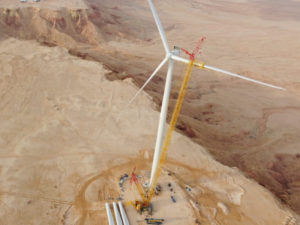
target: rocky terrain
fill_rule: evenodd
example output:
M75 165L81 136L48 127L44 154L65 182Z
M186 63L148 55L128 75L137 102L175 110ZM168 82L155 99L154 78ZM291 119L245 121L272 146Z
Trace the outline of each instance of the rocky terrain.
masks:
M299 84L300 34L299 1L235 1L205 1L191 0L185 1L167 0L162 2L154 1L166 30L170 44L192 49L202 35L207 37L199 59L210 65L219 67L257 79L285 87L287 91L274 90L206 71L194 71L178 127L178 130L206 148L219 161L226 165L238 168L274 193L295 211L300 213L300 156L299 117L300 119ZM28 40L36 40L45 46L58 46L66 48L70 54L89 60L101 62L110 70L106 75L110 80L132 78L135 84L140 86L159 62L164 55L158 34L146 1L112 0L73 2L49 0L36 4L32 3L24 4L0 0L0 40L12 37ZM156 103L159 110L165 73L161 72L151 83L146 90ZM175 79L181 75L183 69L178 65ZM3 106L13 104L6 100L2 100ZM174 91L177 84L175 80ZM8 51L3 51L6 56Z

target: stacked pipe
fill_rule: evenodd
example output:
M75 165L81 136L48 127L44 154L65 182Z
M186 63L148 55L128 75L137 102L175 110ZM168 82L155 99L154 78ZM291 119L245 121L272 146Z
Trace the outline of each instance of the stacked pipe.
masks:
M121 202L118 202L118 206L116 202L113 202L114 216L115 214L115 220L114 220L111 209L109 203L105 203L106 209L109 225L116 225L114 224L121 225L129 225L129 222L125 211L123 206ZM120 213L121 211L121 215ZM115 222L116 220L116 224Z

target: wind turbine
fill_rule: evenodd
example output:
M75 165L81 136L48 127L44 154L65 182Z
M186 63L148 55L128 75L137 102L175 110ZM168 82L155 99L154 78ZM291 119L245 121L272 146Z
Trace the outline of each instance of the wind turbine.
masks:
M162 103L159 122L156 141L153 161L150 180L149 187L153 187L154 183L154 178L156 173L158 169L160 159L162 151L162 146L164 137L166 120L169 100L174 63L176 61L187 64L191 64L190 63L192 59L188 59L180 57L177 50L170 51L165 33L155 8L151 0L147 0L151 10L163 44L166 55L165 57L150 76L144 84L130 101L128 105L132 103L134 100L157 73L168 61L168 69L166 77L165 85ZM198 68L205 69L222 73L226 75L239 78L265 86L272 88L278 89L285 90L284 88L263 82L253 79L234 73L221 69L211 66L203 64L205 63L194 62L193 65Z

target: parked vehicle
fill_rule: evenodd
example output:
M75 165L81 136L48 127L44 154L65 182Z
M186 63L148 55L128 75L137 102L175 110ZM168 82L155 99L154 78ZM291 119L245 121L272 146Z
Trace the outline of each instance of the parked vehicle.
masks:
M145 219L147 224L151 224L160 225L164 222L164 219L149 218L147 218Z

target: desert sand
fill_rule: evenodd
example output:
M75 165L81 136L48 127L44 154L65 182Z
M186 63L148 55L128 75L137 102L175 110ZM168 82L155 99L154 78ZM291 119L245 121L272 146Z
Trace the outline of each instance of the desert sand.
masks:
M165 73L161 72L150 84L143 95L130 108L122 109L137 89L134 85L141 86L163 56L162 46L146 1L109 0L93 1L59 1L51 0L25 4L0 0L1 78L1 133L0 150L3 158L1 175L2 209L1 224L39 224L46 221L52 224L96 224L104 219L103 202L120 194L117 185L119 176L132 170L133 162L148 161L138 166L139 173L148 175L155 137L156 125L164 82ZM284 1L264 2L229 0L225 1L183 1L167 0L162 2L154 1L166 30L170 44L192 49L202 35L207 38L198 60L212 65L287 88L285 92L274 90L206 71L194 71L177 129L187 137L176 134L166 170L180 169L171 177L164 175L178 186L179 204L188 208L180 218L170 216L168 224L190 222L197 218L204 224L288 224L291 211L284 207L289 207L299 213L300 192L299 187L300 107L299 96L300 22L299 13L300 5L298 1ZM184 68L178 66L175 73L173 98L175 98L177 81ZM173 206L166 192L162 193L163 202L169 202L165 207ZM190 185L197 193L190 194L185 192L185 185ZM229 207L229 215L223 214L218 204ZM272 192L283 202L279 203L263 186ZM133 209L128 208L131 217L135 215ZM220 162L234 169L224 166L215 161L213 157ZM10 37L34 41L19 41ZM108 82L106 78L120 81ZM35 41L46 46L41 48ZM68 54L85 59L81 60Z

